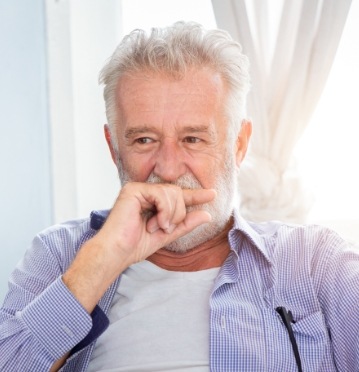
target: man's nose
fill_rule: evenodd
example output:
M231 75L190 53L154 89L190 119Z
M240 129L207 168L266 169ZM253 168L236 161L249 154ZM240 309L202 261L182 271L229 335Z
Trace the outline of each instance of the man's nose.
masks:
M157 152L154 173L162 179L167 182L172 182L176 181L179 177L185 174L187 170L183 157L184 155L183 150L177 142L173 140L169 140L162 142Z

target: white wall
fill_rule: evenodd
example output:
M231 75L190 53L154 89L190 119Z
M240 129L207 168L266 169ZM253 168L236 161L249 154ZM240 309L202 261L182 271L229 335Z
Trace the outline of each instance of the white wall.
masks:
M116 168L112 163L103 135L103 125L106 121L101 87L97 83L99 71L118 43L121 35L121 0L61 0L13 0L0 2L0 69L1 73L0 96L1 123L0 150L0 163L1 185L0 204L1 208L0 219L1 256L0 265L0 303L7 291L7 278L30 244L34 235L51 224L78 217L88 216L92 209L110 208L119 188Z
M23 1L18 0L0 2L0 110L1 114L0 131L0 231L1 252L0 267L0 301L1 303L7 289L7 279L10 273L25 251L35 233L52 223L50 160L47 100L47 78L44 5L42 0Z
M47 36L49 52L49 92L52 141L52 163L54 186L54 218L57 223L71 218L88 216L91 210L111 207L118 191L119 185L116 168L112 163L103 135L103 126L106 122L104 105L102 95L102 88L98 86L98 73L120 40L121 30L121 0L106 0L106 4L100 0L49 0L46 7L48 24L47 29Z

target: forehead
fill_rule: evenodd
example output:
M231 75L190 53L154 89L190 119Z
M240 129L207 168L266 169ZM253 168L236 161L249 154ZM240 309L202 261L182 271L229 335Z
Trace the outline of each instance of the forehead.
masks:
M121 115L125 114L134 113L156 112L160 110L166 110L174 112L190 113L194 111L203 111L210 112L217 111L223 107L225 91L225 85L219 73L214 72L207 68L190 70L180 79L176 79L164 73L148 73L140 72L123 76L119 79L116 98L118 107Z

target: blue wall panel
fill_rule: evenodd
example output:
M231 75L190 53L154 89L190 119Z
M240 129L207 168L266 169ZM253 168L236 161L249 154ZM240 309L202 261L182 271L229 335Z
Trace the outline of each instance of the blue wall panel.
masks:
M7 278L16 264L21 258L36 232L51 224L52 220L49 130L47 99L47 79L45 17L44 0L0 0L0 143L0 290L0 300L1 302L7 289Z

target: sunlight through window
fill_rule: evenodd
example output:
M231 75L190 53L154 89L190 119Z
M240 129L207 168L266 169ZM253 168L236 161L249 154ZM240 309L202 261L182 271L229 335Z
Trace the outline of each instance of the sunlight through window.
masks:
M331 224L335 227L344 224L350 225L356 223L356 230L359 226L359 169L357 163L359 159L359 148L358 144L359 132L359 107L358 103L359 91L359 32L359 26L357 20L359 16L359 0L353 0L349 15L328 81L317 108L305 133L297 146L296 153L303 177L307 184L314 191L315 201L310 216L310 220Z
M149 31L153 27L160 27L167 26L177 21L195 21L207 28L216 28L216 23L211 2L210 0L170 0L172 1L164 0L122 0L123 24L123 30L124 34L127 34L135 28L141 28Z

